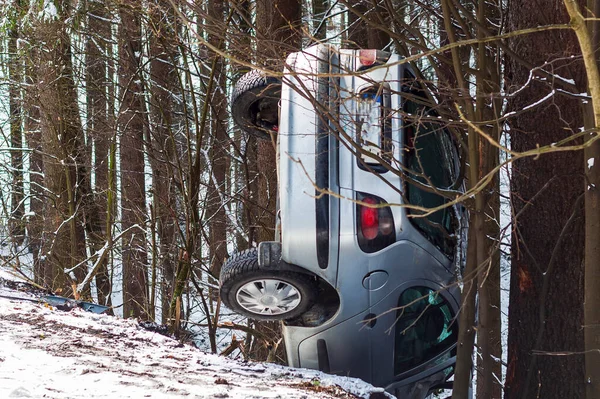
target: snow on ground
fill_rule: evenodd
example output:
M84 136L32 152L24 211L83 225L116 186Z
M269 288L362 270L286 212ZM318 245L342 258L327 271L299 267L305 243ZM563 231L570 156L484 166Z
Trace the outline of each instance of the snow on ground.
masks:
M312 370L290 368L269 364L237 361L206 353L172 339L141 328L135 320L125 320L110 316L88 313L78 309L64 312L38 302L35 295L19 290L26 287L14 283L15 276L0 269L0 398L175 398L307 398L383 398L392 396L357 379L328 375Z

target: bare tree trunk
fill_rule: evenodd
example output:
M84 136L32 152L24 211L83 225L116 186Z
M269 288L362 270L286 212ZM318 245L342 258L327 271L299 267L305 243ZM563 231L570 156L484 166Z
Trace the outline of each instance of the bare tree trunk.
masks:
M151 8L150 69L151 74L150 127L147 142L149 148L149 159L152 170L153 186L152 200L156 230L159 245L152 253L152 276L156 276L157 271L161 272L162 322L167 323L169 305L173 298L173 293L178 249L175 238L175 228L178 214L174 187L177 152L175 141L178 122L176 111L179 106L177 96L180 91L179 79L176 68L179 57L177 30L174 11L170 2L162 0L150 3ZM153 292L156 288L156 279L151 285ZM153 293L150 298L151 304L156 300ZM154 308L150 313L154 316Z
M350 47L359 48L368 48L383 49L390 41L390 37L387 30L391 23L391 16L389 11L381 4L367 0L361 0L353 2L344 1L348 8L348 39Z
M22 127L22 101L21 92L22 64L17 43L20 35L18 28L18 24L14 24L9 30L8 35L8 53L9 60L8 64L9 74L9 110L10 114L11 168L12 179L11 186L11 204L9 224L11 241L18 246L23 242L25 235L24 204L23 156ZM15 0L13 6L19 13L21 8L20 0Z
M108 160L110 142L112 138L112 128L108 112L107 89L109 84L108 75L108 50L111 40L110 12L104 4L92 1L87 3L88 36L86 38L86 81L88 142L92 143L88 148L88 159L92 161L92 144L93 146L93 167L89 170L95 174L95 185L93 195L90 182L89 192L85 199L86 225L92 253L99 253L107 241L107 226L112 226L112 222L107 224L107 217L114 221L114 216L112 212L108 213ZM112 306L110 295L112 291L111 282L108 267L109 256L103 256L100 261L95 278L99 303Z
M502 395L502 388L499 382L502 378L501 363L497 360L502 358L500 288L500 205L499 178L497 173L485 192L484 205L485 252L488 258L478 280L479 304L477 339L479 354L477 364L477 397L495 399L500 399ZM499 48L480 42L477 57L478 62L476 112L478 121L487 121L498 120L502 106L500 98L500 71ZM499 149L486 140L480 140L480 171L479 178L482 179L499 164ZM499 27L498 5L481 0L478 5L477 18L481 26L477 30L477 36L482 39L487 36L481 27L486 26L488 21L496 21ZM484 125L482 129L493 140L499 143L502 126L498 123Z
M85 237L81 213L78 211L80 198L78 168L86 167L81 162L84 157L83 136L72 69L70 36L63 21L68 18L70 10L68 2L61 2L57 7L62 17L51 21L41 21L37 27L37 41L41 44L39 70L39 103L40 107L44 172L44 183L50 194L45 204L44 221L45 232L43 252L51 272L50 285L52 289L65 295L74 295L73 284L83 281L86 273L84 265L77 266L85 257ZM72 269L72 273L66 274L64 269Z
M563 0L570 18L570 23L576 33L584 62L587 79L587 88L592 97L592 104L584 109L586 130L594 131L590 135L586 135L585 139L588 145L584 151L585 184L584 188L585 208L585 259L584 311L585 385L587 399L600 399L600 302L598 293L600 288L600 195L598 189L600 182L600 171L596 164L600 159L600 142L598 142L598 128L600 124L600 72L598 63L600 46L600 26L597 20L586 20L577 3L572 0ZM587 0L587 7L595 17L600 11L600 0Z
M258 212L256 204L258 192L257 178L258 174L257 167L257 139L251 135L244 134L238 127L234 126L234 139L235 153L239 155L241 162L234 164L235 170L235 190L240 193L241 199L238 209L237 217L241 224L241 229L247 233L247 239L240 234L236 234L236 249L240 251L256 245ZM236 0L235 5L237 17L240 21L237 32L233 35L237 39L236 47L243 49L252 48L252 41L250 20L252 20L250 6L246 0ZM237 57L248 62L252 62L252 53L240 51ZM231 65L237 68L238 76L248 72L248 68Z
M369 44L368 28L362 19L367 9L364 3L360 1L358 1L350 7L347 13L348 23L348 48L368 48Z
M209 147L209 154L210 162L208 169L210 174L207 210L207 215L210 219L209 226L209 244L210 269L213 276L219 276L222 265L227 256L227 240L228 222L226 213L227 201L229 197L228 190L228 180L229 163L228 158L230 150L227 120L228 116L227 109L225 63L222 57L215 54L216 62L214 62L213 77L216 83L210 96L211 120L211 143ZM219 28L223 24L225 7L223 0L209 0L208 5L208 18L206 26L208 33L208 40L214 47L225 49L225 43Z
M484 269L479 276L479 305L477 335L477 344L479 354L477 364L477 397L494 398L501 398L502 390L500 383L502 375L501 363L497 360L502 358L501 324L500 289L500 253L499 249L500 231L500 213L499 180L497 175L490 184L486 199L484 227L485 231L485 246L488 259L484 265ZM482 143L481 158L486 163L481 165L481 177L487 175L498 162L498 150L487 143ZM499 136L499 129L492 128L489 136L497 140Z
M590 91L593 96L594 120L593 127L596 131L595 135L587 138L591 140L595 138L595 142L584 151L584 169L586 174L585 201L585 255L584 318L585 377L586 387L586 399L600 399L600 254L600 141L597 140L600 121L597 111L600 107L600 99L591 86L599 87L600 83L597 76L600 57L600 22L596 20L588 23L591 27L590 31L592 50L596 54L590 54L596 70L591 72L591 66L586 66ZM597 18L600 14L600 0L588 0L587 7ZM582 45L582 51L586 51Z
M185 206L186 212L184 248L181 252L175 270L175 278L173 292L173 296L169 305L169 310L168 314L171 319L171 324L173 331L179 328L178 322L173 322L176 318L178 307L181 303L180 297L189 281L192 272L190 254L197 259L202 257L201 245L202 223L200 215L200 197L201 181L205 163L202 150L205 134L207 130L208 103L206 102L199 106L194 90L190 72L186 70L186 79L191 91L189 98L192 104L194 113L192 117L195 124L195 131L192 135L192 139L188 139L188 145L187 149L188 155L187 162L189 168L185 177L186 183L185 188ZM200 17L197 23L197 34L203 36L201 15L205 15L201 10L201 2L195 5L196 14ZM206 84L205 91L210 92L214 81L209 79L201 83ZM203 67L199 66L202 75L204 75ZM187 55L182 51L182 57Z
M583 398L585 393L583 356L544 356L546 352L582 352L584 347L583 326L583 298L584 226L583 216L584 172L580 152L543 154L539 159L528 158L517 161L512 167L511 196L514 214L511 256L512 260L508 348L508 364L505 388L505 398ZM583 123L581 101L557 94L551 101L525 113L519 114L509 120L512 150L523 151L557 142L578 132ZM582 63L570 61L570 56L580 54L574 33L570 30L543 32L511 39L511 47L523 58L538 67L552 60L553 73L575 81L581 92L586 91L586 76ZM509 29L514 30L569 21L562 0L547 0L541 3L534 3L524 0L512 0L509 10ZM509 110L519 111L543 97L554 89L547 83L535 81L509 100ZM515 91L527 82L530 71L512 57L507 64L507 82L510 90Z
M480 191L475 193L475 206L470 209L469 226L469 235L466 264L463 276L462 302L459 317L459 328L457 348L457 356L453 389L453 397L460 399L468 399L471 382L472 358L474 344L477 283L477 277L483 267L486 256L484 220L484 194ZM468 185L471 190L476 187L480 174L480 139L474 128L470 127L467 134L468 160ZM451 49L453 68L458 91L462 93L469 93L467 74L461 61L461 55L456 47ZM448 0L441 1L443 15L444 27L449 43L454 43L458 40L450 5ZM457 99L457 103L460 104L467 119L473 121L477 117L470 97Z
M30 214L27 225L28 245L33 261L34 281L42 286L50 287L51 277L41 254L43 227L44 192L43 185L43 169L42 148L39 101L37 69L39 62L39 55L32 37L30 41L28 55L25 60L25 67L24 80L25 84L23 109L24 117L24 129L27 146L31 151L29 158L29 168Z
M274 68L279 69L279 65L283 62L288 54L298 49L301 44L300 20L301 16L301 3L296 0L278 0L274 1L258 0L256 4L256 19L258 48L264 50L257 54L259 58L258 62L265 62L262 60L278 60L269 62ZM258 205L260 214L258 221L257 242L274 240L274 234L277 197L277 178L276 173L277 167L275 147L274 141L262 140L257 143L258 195ZM279 60L278 66L273 65Z
M586 399L600 399L600 302L598 297L600 292L600 191L600 141L596 140L593 144L584 151L584 167L586 171L585 194L585 280L584 315L585 365ZM598 126L598 120L595 125Z
M312 18L314 22L313 33L315 40L321 41L325 39L327 35L328 22L326 16L326 14L329 8L329 0L312 0Z
M119 11L121 22L119 29L119 80L121 105L118 116L118 123L120 135L121 201L122 220L121 225L124 232L122 239L123 273L123 317L138 317L144 319L150 318L148 304L146 239L145 230L147 217L144 166L144 148L143 141L145 129L141 66L140 58L142 53L141 36L141 3L135 0L128 0L120 4Z
M466 264L463 274L462 303L461 309L458 316L459 330L459 334L457 340L457 360L455 368L456 375L453 388L453 397L460 399L468 398L471 378L473 345L475 334L475 328L474 324L476 311L476 304L477 284L476 277L478 265L477 260L476 235L477 235L476 228L475 212L471 212L469 220L468 245L467 249Z
M257 55L258 62L262 63L267 60L273 60L272 64L278 61L280 66L289 53L297 51L301 43L302 32L301 29L301 2L298 0L256 0L256 19L257 41L259 43Z

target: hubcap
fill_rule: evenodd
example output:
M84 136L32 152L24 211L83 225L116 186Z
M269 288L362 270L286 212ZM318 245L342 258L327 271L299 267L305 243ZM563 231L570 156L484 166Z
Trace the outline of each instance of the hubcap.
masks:
M275 279L262 279L249 282L240 287L236 294L236 298L239 305L251 313L263 315L278 315L289 312L296 308L301 303L301 295L298 289L287 282Z

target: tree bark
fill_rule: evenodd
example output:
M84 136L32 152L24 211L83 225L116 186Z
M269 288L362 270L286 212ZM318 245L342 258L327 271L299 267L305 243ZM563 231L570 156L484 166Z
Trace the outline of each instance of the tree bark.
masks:
M570 17L570 22L576 34L583 57L587 79L588 92L592 95L592 106L585 108L586 123L585 128L594 131L585 137L587 146L584 151L585 187L585 251L584 318L585 382L587 399L600 399L600 299L599 295L600 283L600 193L598 189L600 182L600 171L596 165L600 158L600 144L598 140L600 121L600 72L598 62L598 52L600 48L600 27L597 20L586 21L576 1L571 0L563 0ZM587 9L596 17L600 11L600 0L587 0Z
M157 236L159 245L152 254L153 277L158 269L162 277L161 289L162 305L162 322L167 323L169 305L173 298L173 293L178 249L176 243L175 231L177 210L175 187L174 187L177 153L175 142L179 123L176 111L181 105L176 98L180 91L179 77L176 69L179 56L177 29L174 11L169 1L158 0L151 3L150 73L151 79L150 84L152 96L150 102L150 135L147 139L149 158L152 171L153 186L152 199ZM151 295L151 303L154 303L155 295Z
M595 134L588 136L588 140L596 140L593 144L584 151L584 169L586 174L585 201L585 273L584 300L584 332L585 366L586 399L600 399L600 239L600 143L598 139L600 123L600 116L597 111L600 107L600 97L597 92L600 84L598 77L598 70L600 58L600 22L596 20L588 23L591 28L589 32L590 36L593 54L588 54L592 65L586 67L590 89L593 96L594 124ZM600 0L588 0L588 8L596 17L600 15ZM582 51L586 51L582 45Z
M348 43L351 48L360 48L367 49L371 48L378 49L383 49L390 41L390 36L386 31L391 24L391 15L389 11L386 7L377 2L373 2L368 0L361 0L354 2L345 2L348 8Z
M50 287L51 276L41 253L42 245L44 199L42 146L38 87L39 83L37 68L39 64L39 55L33 37L29 37L30 41L28 54L25 60L24 80L25 84L23 108L24 118L24 130L26 143L31 152L28 164L30 200L30 214L27 225L28 247L33 259L34 282L45 287Z
M329 8L329 0L312 0L312 15L313 25L312 32L313 36L316 41L321 41L325 39L327 35L327 29L329 24L328 19L326 14Z
M580 398L585 396L583 355L545 356L549 352L583 352L583 300L584 214L582 204L584 183L581 153L573 152L543 154L539 159L527 158L515 162L512 169L511 194L514 215L511 256L512 262L509 321L508 362L505 390L505 398ZM522 151L556 142L578 132L583 123L581 101L558 94L533 109L510 118L511 145L514 151ZM538 66L551 60L553 73L568 79L573 79L582 91L586 91L586 79L583 64L579 61L571 61L570 56L580 54L575 35L571 30L542 32L510 39L510 47L523 58ZM532 3L526 0L512 0L509 11L509 29L514 30L569 21L562 0L547 0L541 3ZM553 88L546 82L535 81L509 99L509 110L518 111L548 95ZM530 71L512 57L507 64L508 91L514 92L527 82Z
M258 0L256 4L257 19L256 20L258 47L261 51L257 55L259 63L265 63L278 70L288 54L298 49L301 44L301 3L296 0L278 0L274 1ZM275 222L277 195L277 178L276 173L277 167L275 145L275 141L262 140L257 142L258 196L258 201L260 216L258 220L257 242L274 240L275 233Z
M241 197L237 217L240 222L242 231L247 233L246 238L241 234L236 234L236 250L240 251L256 245L258 208L256 204L258 191L257 184L257 178L258 174L256 157L257 153L257 141L255 137L243 133L238 127L234 125L234 152L239 155L240 163L234 163L235 173L235 192L239 192ZM235 45L242 49L252 48L252 33L250 4L244 0L235 0L235 9L239 20L238 29L233 36L238 38ZM252 62L253 54L239 50L238 58L248 62ZM231 66L237 69L237 75L241 76L249 70L245 67L233 65Z
M501 362L497 360L502 358L501 323L500 280L500 197L499 177L497 173L484 193L484 228L485 252L488 258L484 264L485 270L480 273L478 282L479 304L477 338L479 356L477 356L477 397L483 398L498 399L502 398L502 388L499 382L502 378ZM484 121L493 121L499 119L502 107L500 96L500 53L497 46L481 43L478 45L477 61L478 72L476 76L477 93L476 102L476 119L483 123L482 130L493 140L499 143L501 127L500 123L484 124ZM480 167L479 178L482 179L499 164L499 150L488 141L481 139L479 145ZM490 23L499 25L499 5L480 0L478 5L477 18L481 26L477 30L477 37L484 39L486 34L482 28Z
M586 171L585 194L585 266L584 311L585 369L586 399L600 399L600 302L599 298L600 292L600 171L600 143L597 139L598 133L595 133L595 142L584 151L584 167ZM596 120L596 130L599 125ZM600 99L594 99L594 101L600 101Z
M110 143L112 136L111 118L108 113L108 95L107 90L110 83L108 79L108 64L107 55L111 40L110 12L104 4L92 1L88 3L87 15L88 27L86 41L86 87L87 109L87 128L88 142L92 143L88 148L88 159L92 161L92 145L93 147L93 166L90 170L95 176L94 193L91 189L91 181L85 204L86 218L86 226L92 252L98 254L107 240L108 228L112 228L114 218L114 214L108 211L108 159ZM108 268L109 256L105 256L100 262L95 277L98 299L99 303L111 307L112 303L110 295L112 291L110 275Z
M85 259L85 236L83 226L82 213L78 211L78 201L80 200L78 168L84 168L83 131L79 114L76 90L73 76L71 42L64 20L70 15L69 3L65 1L56 3L59 19L39 21L36 30L36 38L40 46L40 60L38 68L39 84L39 100L43 156L44 184L50 194L44 205L44 226L43 253L50 278L49 285L54 291L66 296L74 296L73 285L83 281L86 272L85 265L76 266ZM65 273L65 269L73 269L72 273Z
M281 65L289 53L297 51L301 43L302 34L301 25L302 8L300 0L256 0L256 22L257 40L260 45L257 54L258 62Z
M207 215L209 219L209 247L210 269L213 276L219 276L222 265L227 256L227 240L228 222L226 211L228 196L228 180L229 163L228 159L230 151L228 129L228 120L226 88L225 62L219 55L215 54L211 56L215 58L213 73L215 84L210 94L211 122L211 132L209 150L209 159L208 172L210 173L207 200ZM224 22L225 2L222 0L210 0L208 4L208 19L206 28L208 32L208 41L214 46L221 49L225 49L225 42L219 28Z
M118 122L120 138L121 196L121 225L124 232L122 237L123 277L123 317L138 317L144 319L150 318L148 304L146 237L145 231L147 216L144 165L144 148L143 143L145 124L142 83L141 62L142 47L141 42L141 3L135 0L128 0L120 3L119 10L121 22L119 29L119 80L121 105L118 115Z
M9 110L10 116L11 166L12 181L11 184L11 203L9 223L10 225L10 236L13 243L17 245L22 244L25 237L24 202L23 156L22 125L22 101L21 90L22 68L21 56L19 54L18 41L20 35L17 22L9 28L8 37L8 53L9 60L8 64L9 74ZM20 0L15 0L13 6L19 14L21 7Z
M453 386L453 397L460 399L465 399L469 397L471 383L472 357L474 345L476 304L477 280L482 268L486 265L486 255L484 217L484 193L480 191L475 193L475 206L469 210L469 235L466 264L463 276L462 302L459 317L459 327L455 376ZM480 138L474 128L470 127L467 134L468 160L468 186L471 190L476 186L480 176ZM453 67L459 93L468 93L467 74L461 61L461 55L456 47L451 49ZM457 35L454 28L450 4L448 0L441 1L445 31L450 43L457 43ZM457 104L463 108L463 112L470 121L476 120L476 114L471 97L457 99Z

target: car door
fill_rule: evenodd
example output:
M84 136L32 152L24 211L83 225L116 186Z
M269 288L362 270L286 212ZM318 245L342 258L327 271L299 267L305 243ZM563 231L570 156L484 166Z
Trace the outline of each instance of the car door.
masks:
M373 306L370 311L371 321L365 324L365 328L370 329L371 361L372 383L377 386L389 386L418 375L418 380L443 371L444 377L448 377L453 369L455 350L458 328L455 318L456 310L456 301L452 294L439 285L427 280L413 280L395 289L386 297Z

